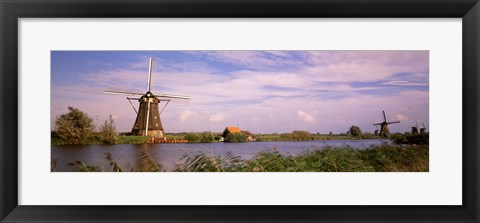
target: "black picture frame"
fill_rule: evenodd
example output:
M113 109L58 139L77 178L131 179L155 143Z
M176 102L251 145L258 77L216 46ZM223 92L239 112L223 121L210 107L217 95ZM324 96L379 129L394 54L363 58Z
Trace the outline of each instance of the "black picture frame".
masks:
M1 85L0 94L1 99L0 126L0 222L192 222L375 222L479 222L479 162L479 108L480 34L480 6L477 0L370 0L366 1L354 0L189 0L146 0L142 1L128 0L117 1L67 0L62 1L54 0L0 0L0 31L1 41L0 64L1 70L0 81ZM18 205L18 104L17 100L18 84L18 18L75 18L91 18L176 17L209 17L216 18L239 17L262 18L291 17L381 18L462 18L463 77L462 81L463 137L463 183L463 205L459 206L41 206L30 206Z

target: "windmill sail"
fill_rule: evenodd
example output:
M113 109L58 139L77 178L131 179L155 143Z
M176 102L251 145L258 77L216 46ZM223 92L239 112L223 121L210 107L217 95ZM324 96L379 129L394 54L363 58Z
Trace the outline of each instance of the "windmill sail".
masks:
M160 118L159 105L162 101L168 101L171 99L158 99L161 98L184 99L190 99L189 96L176 95L168 94L153 94L151 91L151 82L153 68L152 65L152 57L149 60L149 66L147 82L147 89L146 93L129 92L121 91L104 91L104 93L109 94L121 95L134 96L141 96L138 100L139 106L136 119L131 132L132 135L146 136L163 137L164 129Z
M376 126L380 125L380 133L379 131L378 135L385 137L390 133L388 127L389 124L393 124L400 123L400 121L387 122L386 115L385 116L385 111L383 111L383 115L384 121L380 123L378 123L372 124ZM378 131L379 130L374 131L377 133Z

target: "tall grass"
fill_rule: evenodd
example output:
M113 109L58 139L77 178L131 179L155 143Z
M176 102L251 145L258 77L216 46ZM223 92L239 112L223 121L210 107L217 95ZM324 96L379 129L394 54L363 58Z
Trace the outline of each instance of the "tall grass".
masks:
M173 171L192 172L299 172L425 172L429 170L429 157L428 146L394 146L382 145L363 150L357 150L350 147L344 147L340 148L330 147L319 148L296 156L280 154L277 150L258 153L256 156L249 160L241 160L238 156L233 160L227 156L224 158L207 154L201 153L183 157L184 163L177 166Z
M243 161L240 156L236 156L229 152L224 156L218 155L214 155L213 153L207 154L199 152L193 155L188 155L186 154L180 159L185 161L181 164L177 164L174 168L174 171L181 172L233 172L241 170L243 166Z
M180 164L175 165L173 171L180 172L429 172L429 149L428 145L390 145L385 144L378 146L371 146L370 148L362 150L354 149L348 146L342 147L329 147L315 148L298 155L286 155L282 154L275 149L258 153L252 158L248 160L244 160L239 156L229 152L224 155L214 155L212 152L208 153L199 152L192 155L184 154L180 161ZM130 170L131 171L159 172L164 170L161 164L156 161L146 150L139 155L139 168ZM68 164L74 167L74 171L90 172L95 171L101 171L100 168L86 164L80 161ZM113 172L123 172L120 167L110 154L106 153L105 157L110 164ZM54 171L56 164L52 164L52 170Z

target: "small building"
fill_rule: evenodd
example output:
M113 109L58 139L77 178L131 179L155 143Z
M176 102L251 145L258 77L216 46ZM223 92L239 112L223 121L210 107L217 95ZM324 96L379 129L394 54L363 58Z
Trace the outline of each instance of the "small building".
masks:
M227 126L224 131L222 135L225 139L226 137L229 133L240 133L241 131L239 127L229 126Z

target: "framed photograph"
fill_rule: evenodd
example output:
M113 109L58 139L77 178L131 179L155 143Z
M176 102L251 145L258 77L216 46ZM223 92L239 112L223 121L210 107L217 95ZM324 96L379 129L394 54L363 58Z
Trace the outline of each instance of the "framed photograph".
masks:
M2 222L91 222L114 221L125 222L244 221L393 222L478 222L479 198L478 108L479 6L477 0L456 2L444 1L299 1L244 2L228 1L151 1L143 2L41 1L2 1L1 108L1 188L0 218Z

